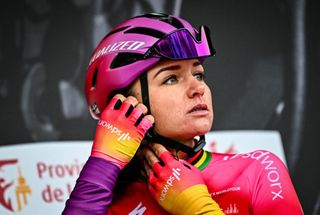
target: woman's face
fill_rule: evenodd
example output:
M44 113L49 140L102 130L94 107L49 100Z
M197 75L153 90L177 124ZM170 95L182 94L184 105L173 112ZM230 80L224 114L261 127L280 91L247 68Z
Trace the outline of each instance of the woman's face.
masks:
M213 110L211 92L204 80L204 69L198 59L190 59L189 60L169 61L170 60L162 61L154 67L148 71L148 76L149 96L151 112L155 119L155 130L162 135L182 142L192 139L196 136L202 135L210 131L213 120ZM136 82L133 87L133 93L141 102L141 93L140 83Z

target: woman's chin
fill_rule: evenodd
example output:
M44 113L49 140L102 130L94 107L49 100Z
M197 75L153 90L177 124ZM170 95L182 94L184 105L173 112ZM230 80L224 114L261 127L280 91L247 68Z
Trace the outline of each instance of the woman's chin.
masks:
M203 135L207 133L211 130L212 124L211 122L205 121L204 122L193 124L195 125L190 126L191 129L189 130L192 132L194 132L195 136L198 136Z
M212 125L211 121L207 120L204 120L200 122L189 123L173 126L176 128L174 129L169 129L161 130L156 127L155 130L157 133L168 138L176 140L189 140L194 138L198 136L204 135L210 131Z
M204 126L200 127L197 127L186 130L185 131L181 137L183 139L194 139L196 137L207 134L210 131L211 127L209 126L206 127Z

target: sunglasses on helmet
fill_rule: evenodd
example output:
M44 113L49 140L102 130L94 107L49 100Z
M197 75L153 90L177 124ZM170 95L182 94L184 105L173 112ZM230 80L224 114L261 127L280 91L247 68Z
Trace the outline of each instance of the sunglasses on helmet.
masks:
M210 33L209 29L205 26L201 26L195 38L190 31L184 28L176 30L162 38L149 49L143 57L146 58L152 56L157 55L164 58L173 60L186 59L206 57L215 55L215 50L211 44Z

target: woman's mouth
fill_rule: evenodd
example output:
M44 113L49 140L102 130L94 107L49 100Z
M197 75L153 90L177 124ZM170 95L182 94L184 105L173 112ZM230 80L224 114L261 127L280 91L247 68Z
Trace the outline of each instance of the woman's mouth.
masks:
M206 104L198 104L194 106L188 113L190 113L202 111L208 111L208 108Z

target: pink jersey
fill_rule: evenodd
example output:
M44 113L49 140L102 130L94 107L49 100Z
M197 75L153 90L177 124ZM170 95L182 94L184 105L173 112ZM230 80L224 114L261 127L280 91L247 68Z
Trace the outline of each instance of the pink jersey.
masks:
M298 215L303 214L302 209L288 173L287 169L280 159L273 154L267 151L259 150L251 153L243 154L224 154L204 152L197 160L194 165L200 169L211 196L219 205L225 214L231 214L278 215L282 214ZM157 203L152 197L144 181L136 181L130 185L120 197L114 199L109 209L109 214L149 215L167 214Z
M190 163L200 169L210 194L219 205L225 214L234 214L275 215L281 215L285 214L294 215L299 215L303 214L301 206L285 165L273 154L267 151L259 150L245 154L228 154L210 153L203 150L193 157ZM112 163L100 158L90 157L85 165L69 198L62 214L67 215L105 214L114 215L153 215L168 214L158 204L153 198L147 188L147 184L140 179L129 184L122 193L114 193L114 188L120 169Z

